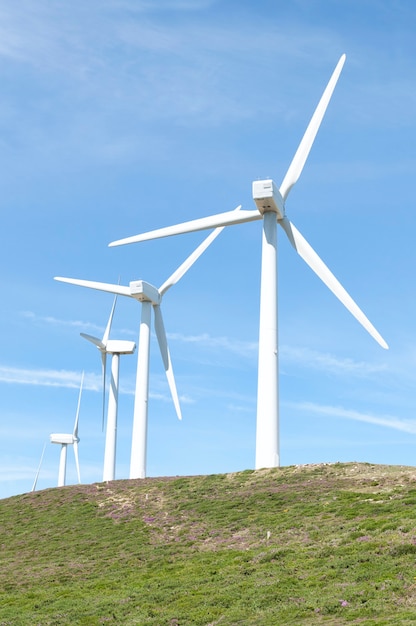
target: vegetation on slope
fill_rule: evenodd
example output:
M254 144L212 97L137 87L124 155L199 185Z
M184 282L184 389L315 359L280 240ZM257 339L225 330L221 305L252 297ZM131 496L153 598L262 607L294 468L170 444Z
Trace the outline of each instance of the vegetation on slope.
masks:
M89 625L110 624L162 626L270 626L312 624L410 624L416 622L416 530L415 526L416 470L412 468L358 464L335 464L274 469L208 476L118 481L45 490L0 501L1 555L0 582L0 625Z

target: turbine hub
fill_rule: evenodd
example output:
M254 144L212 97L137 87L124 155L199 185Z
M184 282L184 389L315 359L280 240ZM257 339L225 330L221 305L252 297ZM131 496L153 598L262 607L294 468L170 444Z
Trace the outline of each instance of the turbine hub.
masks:
M254 181L252 184L252 190L253 198L260 213L263 214L266 212L275 212L277 220L282 220L285 214L284 205L284 201L277 187L271 179L265 179L267 180Z

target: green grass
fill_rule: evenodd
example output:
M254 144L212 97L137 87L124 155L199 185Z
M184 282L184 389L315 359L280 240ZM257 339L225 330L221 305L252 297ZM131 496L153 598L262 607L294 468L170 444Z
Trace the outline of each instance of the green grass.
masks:
M353 463L282 468L224 475L123 481L52 489L0 500L0 625L88 625L113 624L161 626L273 626L327 624L399 625L416 624L416 469Z

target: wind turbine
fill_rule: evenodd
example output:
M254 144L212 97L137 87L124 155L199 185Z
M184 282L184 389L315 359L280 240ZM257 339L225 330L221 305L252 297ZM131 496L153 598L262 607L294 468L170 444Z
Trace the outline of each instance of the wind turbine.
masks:
M148 398L149 378L150 336L151 313L153 308L155 330L170 390L178 419L182 419L181 412L163 320L161 310L161 301L167 290L179 281L223 229L222 227L214 230L187 258L163 284L158 288L142 280L133 281L127 286L78 279L59 277L54 278L59 281L126 296L135 299L141 303L141 314L134 408L130 472L130 478L146 478L146 472ZM240 211L238 206L235 212Z
M81 483L78 452L78 444L80 440L78 436L78 427L80 406L84 376L84 372L83 371L81 381L78 402L75 420L73 432L69 434L59 433L54 433L50 435L50 442L53 444L60 444L61 446L58 480L58 487L66 485L66 471L67 449L68 445L72 445L73 447L78 479L78 483Z
M388 349L387 344L361 310L301 234L285 215L285 204L290 191L300 176L340 74L346 57L342 55L329 81L279 189L271 179L255 181L252 185L253 198L257 208L251 211L227 212L152 231L112 242L109 246L117 246L216 227L237 224L259 220L263 220L260 303L256 436L256 468L280 466L279 449L278 358L277 311L277 223L282 227L294 249L351 313L383 348Z
M82 337L86 339L95 345L101 353L103 378L103 420L104 422L105 401L106 365L107 354L112 354L111 371L111 378L108 407L105 447L103 474L103 481L115 480L117 421L118 405L119 367L119 363L120 355L133 354L135 350L136 346L135 342L124 340L110 340L109 336L117 298L116 294L104 334L102 339L84 333L80 333Z

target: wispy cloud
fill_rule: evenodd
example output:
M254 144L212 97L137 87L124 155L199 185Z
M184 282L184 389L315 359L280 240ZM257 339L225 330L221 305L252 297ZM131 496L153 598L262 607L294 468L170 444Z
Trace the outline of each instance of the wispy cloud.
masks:
M149 391L149 398L153 400L162 401L162 402L172 404L172 398L169 393L165 393L155 392ZM179 398L181 404L194 404L195 401L188 395L180 395ZM129 393L135 394L134 389Z
M237 354L242 357L251 358L257 354L258 342L247 342L222 336L218 337L213 337L207 333L203 333L198 335L185 335L178 333L169 333L168 338L173 341L179 341L185 343L198 345L202 348L206 348L214 350L224 350L231 353Z
M256 90L246 92L245 99L237 98L238 87L247 75L247 67L256 73L258 82L269 76L269 66L265 60L263 37L268 38L267 52L276 56L276 83L283 72L293 81L290 63L303 57L310 59L314 50L333 49L339 47L330 31L310 32L305 28L279 30L266 19L256 16L263 38L252 38L252 21L241 14L238 25L233 21L220 22L207 12L206 20L193 19L194 11L208 8L214 3L207 0L182 0L158 2L101 3L97 12L97 2L54 5L40 0L36 4L23 0L17 4L0 7L0 57L17 64L35 66L41 77L48 73L52 78L51 85L65 77L65 98L59 107L45 111L43 99L38 109L35 101L32 108L42 116L45 112L54 120L59 110L64 110L68 131L87 129L86 119L96 129L98 116L105 129L110 121L120 129L120 106L133 115L135 120L175 119L182 124L214 124L239 121L258 114L258 106L276 109L276 99L266 98L259 103ZM89 109L90 98L100 94L102 110ZM189 12L189 18L172 20L172 11ZM69 105L74 93L76 94L75 109L78 115L72 119ZM328 40L328 47L323 47L322 40ZM135 128L129 123L130 135ZM228 63L224 63L224 55L228 55ZM230 58L234 63L230 73ZM284 115L294 115L288 109Z
M403 419L387 415L373 415L343 408L334 406L321 405L308 402L303 403L286 403L293 409L325 417L347 419L364 422L405 432L412 434L416 434L416 419Z
M88 329L95 332L103 334L105 328L100 326L91 323L78 320L64 320L55 318L51 316L40 316L30 311L22 311L18 314L22 317L33 323L56 326L76 328L84 331Z
M340 358L329 353L302 347L282 345L279 348L279 356L282 368L290 364L303 368L324 371L332 375L352 375L358 377L368 377L388 371L386 363L374 363L363 361L356 361L350 358ZM223 336L212 336L207 333L196 335L186 335L178 333L168 333L169 340L197 345L202 349L231 353L249 359L257 358L258 346L258 341L246 341Z
M18 368L0 365L0 382L14 384L54 387L79 388L81 379L81 372L61 370L31 369ZM102 381L100 376L91 373L87 373L84 379L84 389L94 391L98 391L102 389Z
M35 324L44 325L48 325L58 327L63 327L79 329L81 331L86 331L93 332L100 336L104 333L104 326L100 326L92 323L80 320L70 320L60 319L50 316L41 316L29 311L21 311L19 315ZM118 329L117 332L123 335L136 336L137 332L126 329Z
M359 377L365 377L387 371L387 366L383 363L379 363L375 364L362 361L355 361L350 358L339 358L331 354L314 350L307 348L287 346L280 347L280 356L283 364L295 364L302 367L324 371L334 375L343 375L347 374Z
M81 377L81 372L62 370L32 369L19 368L0 365L0 383L47 387L55 387L74 388L79 389ZM99 374L86 373L84 379L84 383L83 387L85 390L102 392L102 378ZM135 395L135 388L133 379L121 382L119 389L119 394L131 395ZM172 403L172 398L168 392L149 391L149 398L167 403ZM184 394L179 397L181 404L193 404L195 401L191 396Z
M248 414L252 414L254 413L253 408L253 403L246 402L245 404L238 404L232 403L227 406L227 408L230 412L237 413Z
M294 69L306 58L311 72L300 83L313 79L313 69L321 66L325 54L331 66L340 48L339 36L332 29L300 22L273 23L265 16L243 12L235 14L235 19L220 21L213 11L206 11L206 19L195 19L195 13L218 4L213 0L107 1L82 3L52 3L48 0L22 1L0 5L0 60L36 67L38 84L47 73L50 77L48 88L54 93L55 82L66 81L59 101L48 98L53 105L45 107L45 99L31 102L30 116L26 106L21 116L14 101L7 106L17 129L23 127L22 142L33 127L38 131L37 119L52 120L55 137L70 142L76 130L87 138L86 144L100 144L93 153L116 156L131 155L134 143L142 143L145 130L152 120L174 120L183 125L216 125L251 118L266 110L274 113L280 106L280 114L287 119L298 115L302 107L296 110L277 97L259 99L257 89L245 90L245 98L236 97L250 70L258 83L269 82L271 62L275 85L284 83L289 92L299 81ZM393 88L386 90L384 77L364 97L384 104L382 119L393 109L390 99L401 102L404 94L415 93L408 81L402 85L397 78ZM252 37L253 18L262 37ZM373 115L373 107L364 107L360 98L360 108ZM69 131L66 137L57 135L58 127ZM93 98L100 100L101 109L90 105ZM64 126L56 123L62 113L66 116ZM126 121L126 129L120 122L121 115Z
M338 357L331 354L305 348L284 345L280 347L279 353L282 371L290 365L311 370L317 370L325 372L332 376L343 376L347 375L359 378L368 378L388 371L387 365L383 363L373 363ZM246 341L223 336L213 336L207 333L195 335L187 335L179 333L168 333L168 338L170 342L174 341L192 346L198 347L199 358L205 363L210 354L214 354L225 365L224 354L235 355L248 361L257 361L258 345L257 341ZM79 373L64 370L32 369L13 367L5 365L0 365L0 382L9 383L46 386L79 387ZM19 314L37 324L51 325L61 327L75 328L86 331L94 332L97 336L101 336L104 328L79 320L63 320L48 316L38 316L29 311L24 311ZM86 388L92 390L99 390L101 383L100 375L87 374L85 381ZM129 394L134 394L134 380L123 380L120 387L120 393ZM135 335L134 331L123 330L122 334ZM192 402L191 398L182 398L183 402ZM153 397L158 398L157 392Z
M67 171L84 163L91 167L98 163L132 164L138 162L164 162L179 148L173 137L175 129L227 129L227 134L243 122L248 130L256 127L256 119L266 116L273 122L277 116L281 125L304 121L305 109L309 115L319 91L316 85L318 72L320 85L323 63L329 74L340 50L339 36L330 28L302 23L276 23L267 16L233 11L233 19L220 20L210 0L136 1L91 0L87 3L52 3L48 0L22 0L18 3L0 3L0 67L6 68L0 112L0 124L3 160L9 168L50 174L56 167L62 172L62 158ZM386 111L396 110L395 104L402 101L410 86L406 83L386 90L384 79L374 86L374 93L364 93L355 106L371 119L381 116L381 124L386 122ZM255 77L255 84L270 84L271 67L274 81L268 98L259 98L257 89L247 89L247 76ZM234 150L232 142L222 145L218 137L217 149L230 150L229 167L238 169L238 162L246 163L246 157ZM29 75L31 90L30 107L13 85L26 82ZM380 179L380 171L366 164L355 176ZM374 115L374 103L382 90L384 104L379 116ZM210 171L225 171L214 158L209 163ZM355 109L345 113L348 122L356 121ZM252 19L263 37L252 37ZM328 180L327 163L316 174ZM279 96L278 87L285 84L286 99ZM348 173L348 162L334 173ZM309 92L309 82L312 102L303 98L303 91ZM309 68L299 81L299 69L303 66ZM197 11L205 11L202 20Z

